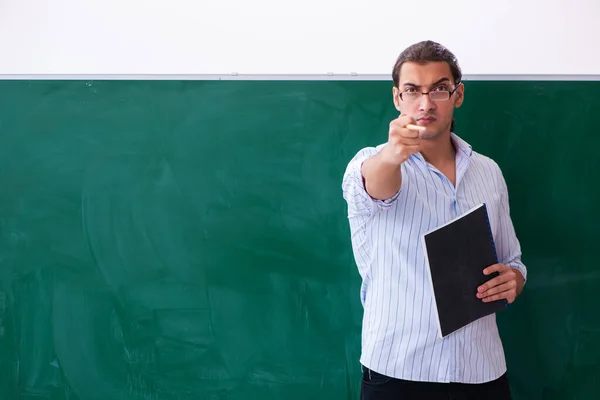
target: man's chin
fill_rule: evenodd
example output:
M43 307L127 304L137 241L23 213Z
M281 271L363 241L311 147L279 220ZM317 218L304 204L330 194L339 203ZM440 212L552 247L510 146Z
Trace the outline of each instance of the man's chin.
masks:
M425 140L433 140L437 139L442 136L442 134L448 130L450 126L449 123L445 128L441 128L439 124L435 124L431 126L425 126L425 130L419 133L420 139Z
M439 137L440 134L439 134L438 130L434 129L427 129L419 133L420 139L425 140L433 140Z

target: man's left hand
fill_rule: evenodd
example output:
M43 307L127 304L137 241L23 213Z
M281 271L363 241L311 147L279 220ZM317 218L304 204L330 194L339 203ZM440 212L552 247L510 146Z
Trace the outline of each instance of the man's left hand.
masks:
M522 275L518 270L502 264L495 264L488 267L483 271L485 275L489 275L495 272L499 272L498 276L490 280L478 288L477 297L481 299L485 302L490 302L506 298L509 304L513 302L520 293L524 283L524 279Z

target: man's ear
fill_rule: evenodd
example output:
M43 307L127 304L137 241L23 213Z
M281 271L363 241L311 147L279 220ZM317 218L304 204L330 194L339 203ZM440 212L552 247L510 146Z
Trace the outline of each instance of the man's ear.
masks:
M400 112L400 108L399 101L400 101L399 96L399 90L398 88L394 86L392 91L393 97L393 102L395 106L396 110Z
M463 104L464 100L464 90L465 88L463 83L460 83L459 86L456 91L456 95L455 108L458 108Z

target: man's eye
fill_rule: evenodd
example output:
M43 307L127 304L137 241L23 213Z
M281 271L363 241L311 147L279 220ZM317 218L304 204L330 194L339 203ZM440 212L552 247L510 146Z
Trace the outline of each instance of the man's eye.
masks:
M406 87L405 92L410 93L415 91L415 89L413 88L407 88Z
M442 85L437 87L433 90L436 91L447 91L447 90L446 86Z

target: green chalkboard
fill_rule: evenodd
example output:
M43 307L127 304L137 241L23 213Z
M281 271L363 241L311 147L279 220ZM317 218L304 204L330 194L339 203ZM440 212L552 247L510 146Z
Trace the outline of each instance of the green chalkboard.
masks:
M341 195L341 177L348 161L361 147L384 142L394 112L389 81L0 81L0 381L1 399L103 400L274 399L358 399L360 380L360 284L350 245L345 205ZM466 104L457 111L457 133L501 165L509 185L513 218L529 271L529 282L521 299L498 317L515 399L589 399L600 391L600 299L596 296L600 273L596 255L600 230L600 141L595 120L600 115L599 82L473 82L466 82Z

